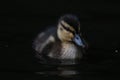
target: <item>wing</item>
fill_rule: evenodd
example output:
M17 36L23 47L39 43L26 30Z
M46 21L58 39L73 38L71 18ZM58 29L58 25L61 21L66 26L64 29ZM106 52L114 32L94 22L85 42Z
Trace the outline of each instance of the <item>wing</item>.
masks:
M55 42L55 37L54 36L55 32L54 34L55 30L56 32L55 28L51 28L47 30L43 32L42 32L39 34L38 35L35 39L33 43L33 47L38 53L42 53L45 48L45 47L50 45L51 46L50 44ZM49 49L49 48L48 47L48 49Z
M35 39L33 43L33 48L35 49L36 53L36 55L35 55L40 63L45 63L43 64L47 63L51 63L51 61L52 59L51 59L47 56L48 54L52 49L50 48L52 48L54 43L56 39L56 33L57 29L53 27L54 28L51 28L43 32L42 32L39 34L38 35ZM58 60L56 60L52 61L53 62L57 63L59 62L55 62Z

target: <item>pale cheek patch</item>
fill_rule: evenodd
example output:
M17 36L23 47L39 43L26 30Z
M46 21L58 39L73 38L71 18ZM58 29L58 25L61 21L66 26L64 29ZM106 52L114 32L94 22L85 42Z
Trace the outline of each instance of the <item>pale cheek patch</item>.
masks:
M70 34L65 32L63 32L62 35L65 41L66 40L70 40L71 38Z
M71 33L69 34L71 39L72 38L75 36Z

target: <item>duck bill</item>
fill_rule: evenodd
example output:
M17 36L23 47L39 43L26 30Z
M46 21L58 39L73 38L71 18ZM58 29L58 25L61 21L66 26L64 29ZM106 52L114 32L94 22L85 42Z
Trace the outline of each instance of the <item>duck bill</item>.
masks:
M82 40L81 37L77 34L75 34L75 36L73 40L78 46L86 47L84 46L86 45L84 45Z

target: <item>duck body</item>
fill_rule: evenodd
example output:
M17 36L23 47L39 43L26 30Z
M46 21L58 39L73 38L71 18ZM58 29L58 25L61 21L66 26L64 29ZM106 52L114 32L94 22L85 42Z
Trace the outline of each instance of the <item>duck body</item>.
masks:
M76 61L81 59L83 55L84 51L83 45L84 46L81 42L82 42L80 38L76 36L76 32L75 34L73 34L75 29L72 27L71 27L65 22L61 20L62 21L62 25L60 24L58 24L58 27L54 26L55 27L50 27L44 31L39 34L38 35L35 39L33 43L33 46L35 47L33 47L37 53L37 57L38 55L40 59L41 58L45 57L47 60L47 58L56 59L63 63L68 63L66 64L73 63L71 64L76 63ZM73 39L74 37L75 35L75 40ZM78 44L78 45L76 44L77 42Z
M40 33L37 37L34 42L34 49L35 49L37 53L37 57L44 57L46 56L48 58L57 59L63 62L64 62L71 63L69 62L76 63L74 62L78 59L81 59L83 55L84 51L83 53L83 48L79 46L78 46L75 44L71 42L61 42L57 36L57 29L56 27L52 27L48 29L43 32Z

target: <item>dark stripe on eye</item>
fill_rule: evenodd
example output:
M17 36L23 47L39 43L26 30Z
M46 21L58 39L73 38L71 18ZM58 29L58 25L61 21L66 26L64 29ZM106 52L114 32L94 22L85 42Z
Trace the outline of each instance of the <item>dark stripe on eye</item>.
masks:
M66 27L61 23L60 23L64 29L66 29L68 31L73 33L74 35L75 33L75 32Z

